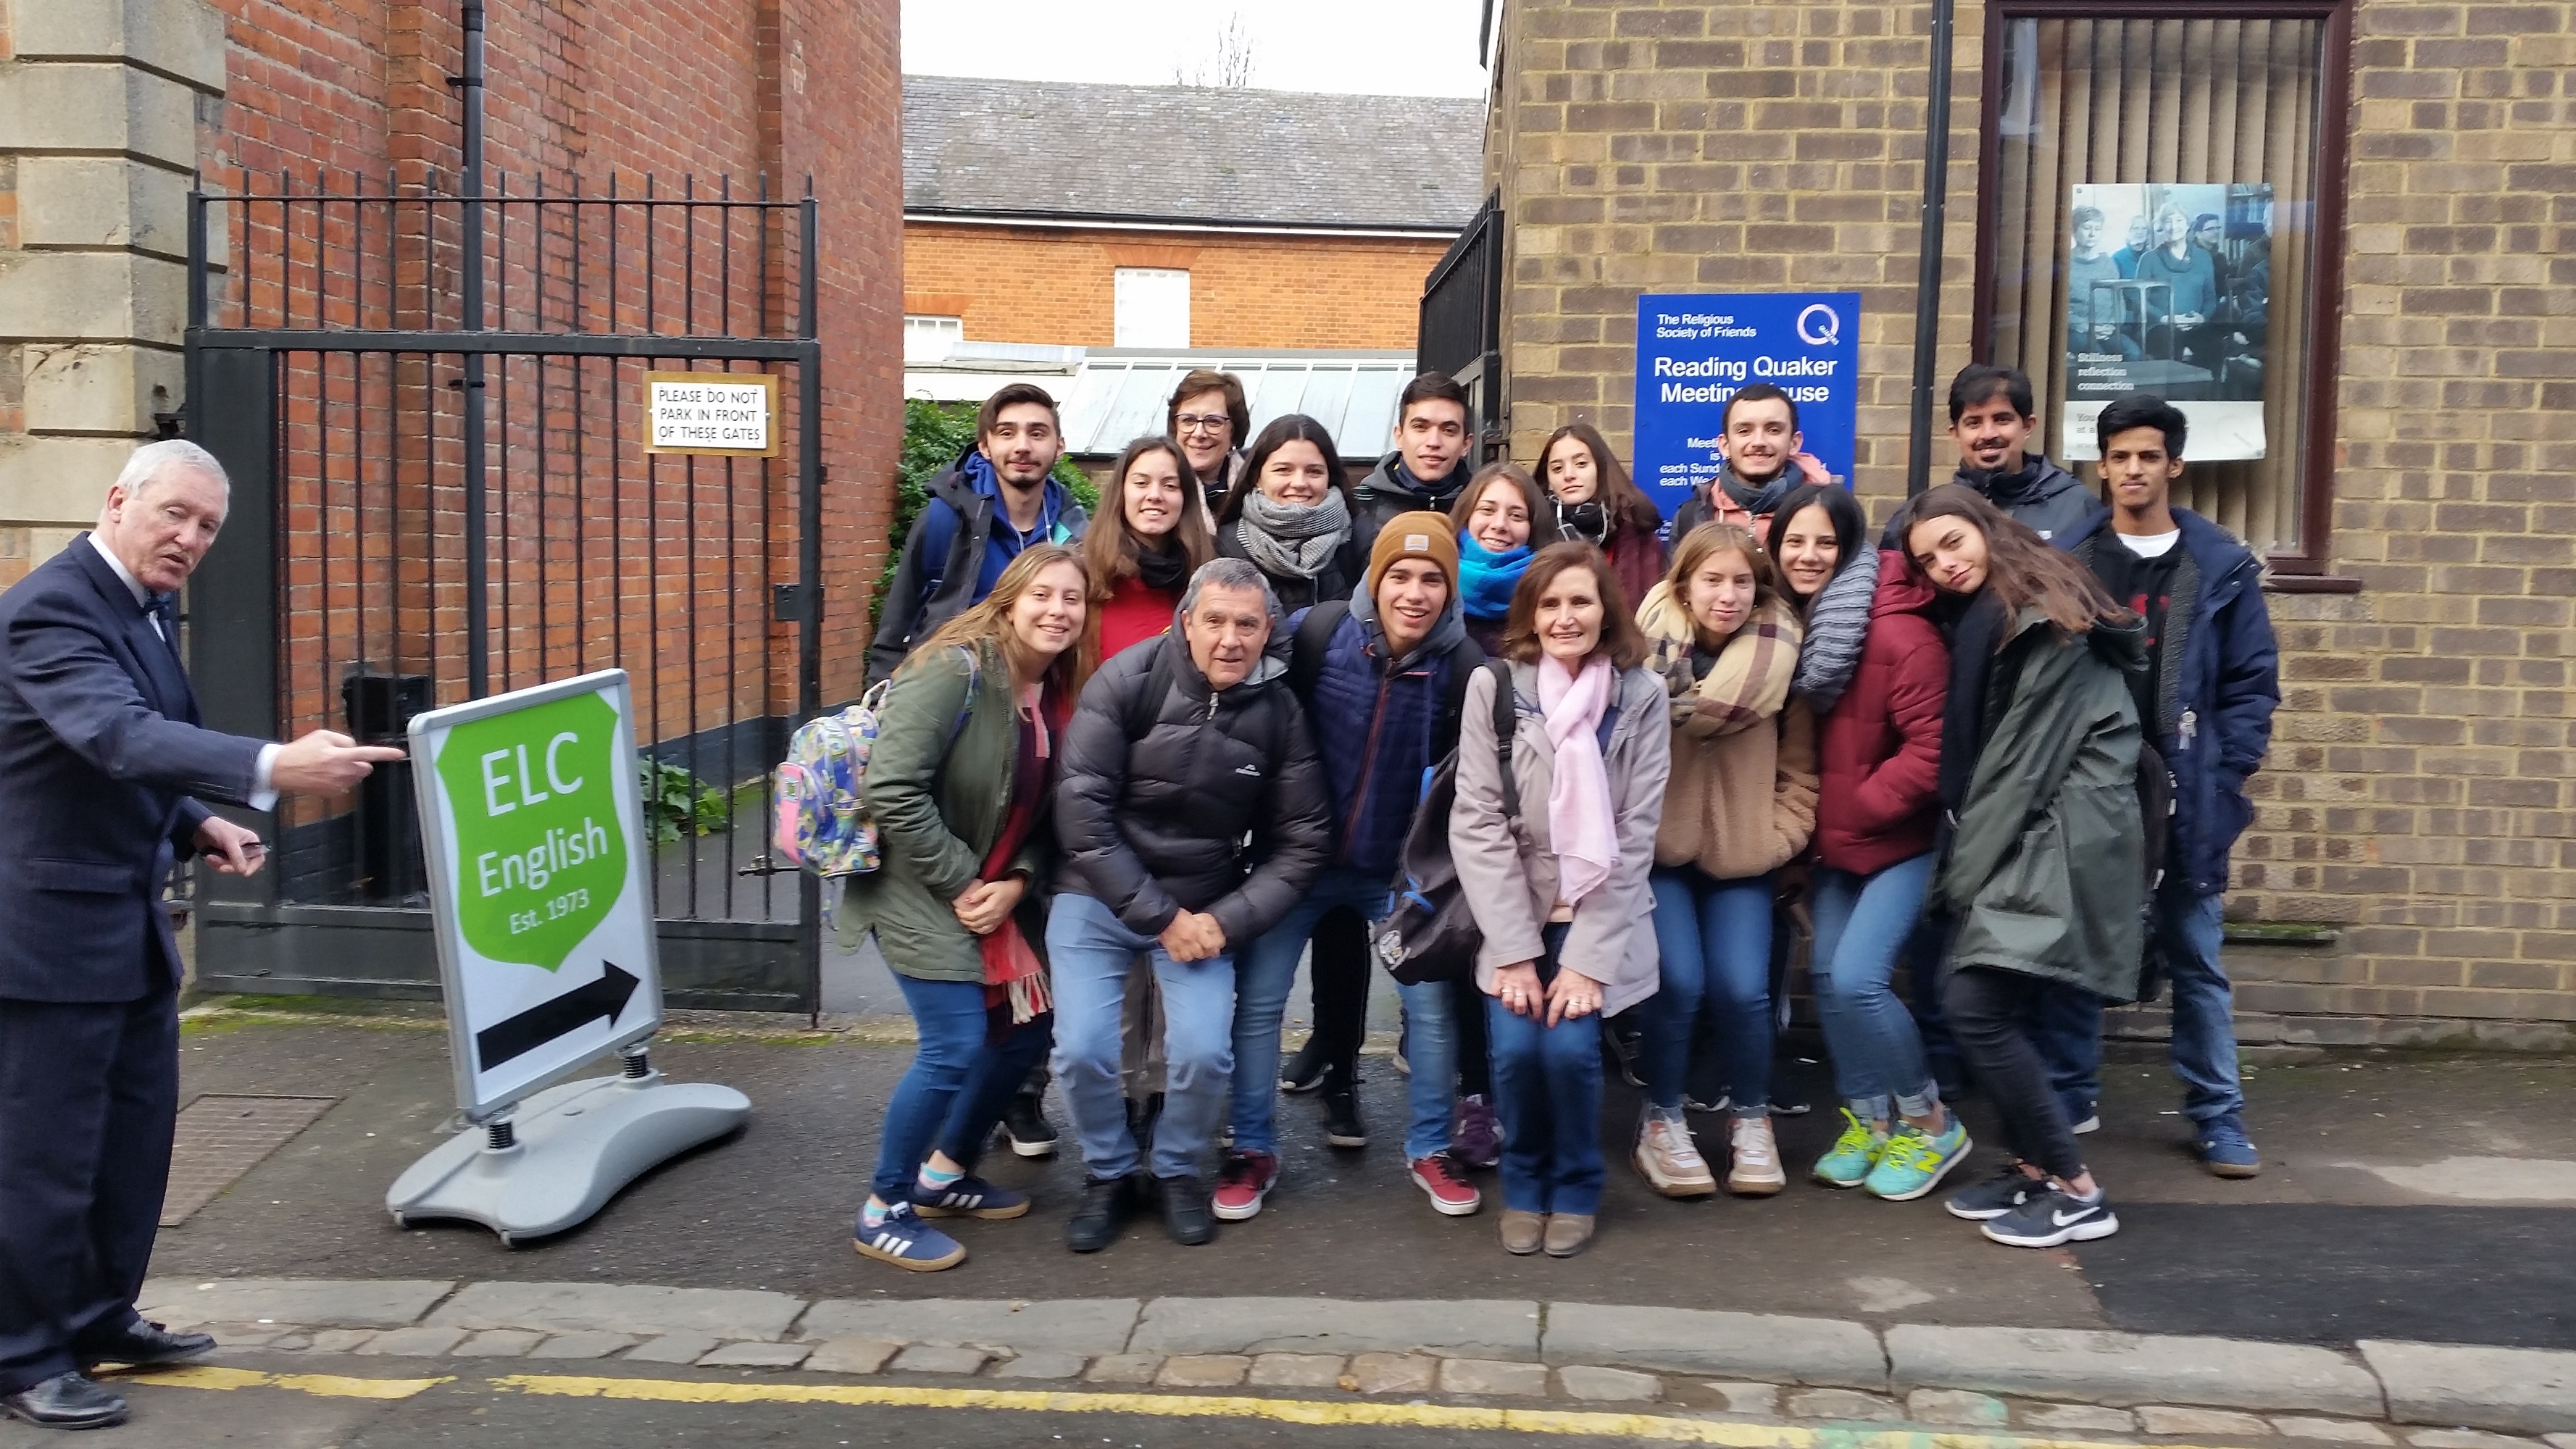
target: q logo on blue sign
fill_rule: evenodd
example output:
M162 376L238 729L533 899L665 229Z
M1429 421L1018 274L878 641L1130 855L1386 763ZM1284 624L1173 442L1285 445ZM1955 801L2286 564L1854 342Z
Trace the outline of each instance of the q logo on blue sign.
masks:
M1780 388L1796 407L1804 449L1848 486L1856 437L1859 297L1856 293L1733 293L1729 294L1647 294L1638 298L1634 478L1668 518L1723 469L1723 415L1726 402L1744 387L1762 383Z

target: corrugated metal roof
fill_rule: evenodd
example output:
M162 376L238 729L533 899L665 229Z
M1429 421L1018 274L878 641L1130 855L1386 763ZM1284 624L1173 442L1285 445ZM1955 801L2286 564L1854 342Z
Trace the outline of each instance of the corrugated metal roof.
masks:
M1172 86L1132 86L908 75L904 77L904 204L907 212L1402 230L1458 231L1473 217L1483 198L1484 101L1480 98L1380 96Z
M1323 424L1346 459L1376 456L1390 449L1398 395L1415 374L1412 353L1341 351L1162 352L1138 349L1094 349L1060 406L1069 452L1079 456L1114 455L1139 436L1162 434L1171 393L1188 371L1205 368L1234 374L1244 385L1255 432L1277 417L1302 412Z

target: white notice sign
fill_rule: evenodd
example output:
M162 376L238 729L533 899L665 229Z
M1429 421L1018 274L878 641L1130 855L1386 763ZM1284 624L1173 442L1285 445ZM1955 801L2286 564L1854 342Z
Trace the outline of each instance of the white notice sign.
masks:
M766 374L689 371L646 373L647 452L692 453L746 456L776 456L777 378Z

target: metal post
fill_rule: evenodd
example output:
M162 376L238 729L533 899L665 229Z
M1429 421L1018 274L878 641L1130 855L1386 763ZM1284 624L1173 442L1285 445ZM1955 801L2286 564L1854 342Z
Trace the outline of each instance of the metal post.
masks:
M809 175L799 210L799 294L797 336L808 344L798 363L800 497L799 580L800 611L798 721L809 720L821 712L821 654L823 601L820 526L823 487L822 446L822 398L816 286L819 237L818 206ZM813 1021L819 1025L821 958L821 893L818 879L809 872L799 872L800 949Z
M1924 184L1921 218L1916 329L1909 435L1907 494L1919 494L1929 486L1931 435L1938 342L1950 120L1954 0L1933 0L1929 83L1925 129Z
M463 359L463 500L467 673L469 697L480 698L489 693L489 651L487 603L485 359L481 352L468 352ZM483 0L462 0L463 73L457 83L463 92L462 224L463 230L461 328L469 333L485 330L483 306L484 176L485 6Z

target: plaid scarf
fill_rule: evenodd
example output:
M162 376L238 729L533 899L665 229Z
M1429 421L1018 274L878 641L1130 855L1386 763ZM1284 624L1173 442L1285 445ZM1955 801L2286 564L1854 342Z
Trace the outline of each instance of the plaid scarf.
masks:
M1674 723L1690 739L1723 737L1777 716L1785 705L1795 671L1802 630L1793 612L1777 597L1760 604L1720 650L1704 678L1695 667L1696 629L1666 582L1658 583L1639 610L1638 621L1650 644L1649 666L1664 676L1673 704Z

